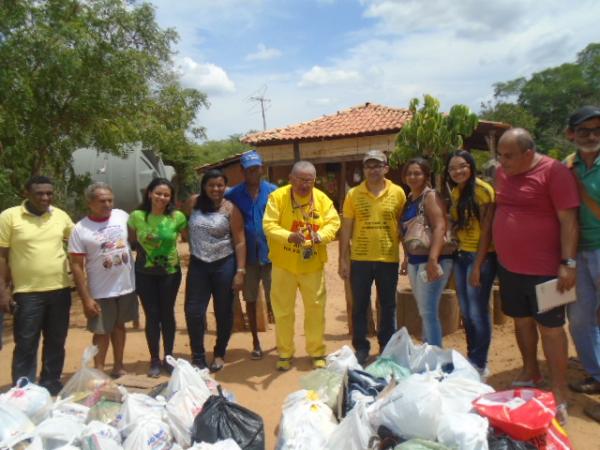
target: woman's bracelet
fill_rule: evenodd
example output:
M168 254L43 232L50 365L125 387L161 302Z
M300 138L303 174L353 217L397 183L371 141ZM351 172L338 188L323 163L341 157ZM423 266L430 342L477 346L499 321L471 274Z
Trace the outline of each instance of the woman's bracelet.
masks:
M237 271L238 272L245 274L246 273L246 269L244 268L238 268Z

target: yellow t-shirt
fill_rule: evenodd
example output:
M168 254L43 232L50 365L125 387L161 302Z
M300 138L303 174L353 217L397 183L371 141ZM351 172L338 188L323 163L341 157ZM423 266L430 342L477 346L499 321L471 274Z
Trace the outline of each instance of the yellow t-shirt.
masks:
M398 219L406 201L406 196L403 189L389 180L386 181L384 190L376 197L368 190L365 181L349 191L344 202L343 211L343 218L354 219L351 241L351 259L359 261L399 262L399 240Z
M8 261L15 293L42 292L70 287L71 283L68 273L68 262L64 244L73 229L74 224L68 215L57 207L51 207L49 211L40 216L32 215L23 204L7 209L0 214L0 247L9 248L9 257Z
M470 252L477 252L478 250L481 233L480 223L477 218L471 217L467 226L463 229L457 230L456 234L459 241L459 250ZM475 200L479 207L495 202L495 192L491 185L476 177L475 184ZM450 210L451 218L455 223L458 219L457 206L460 194L460 188L457 186L452 189L451 194L452 204ZM493 244L490 244L490 251L493 251Z
M327 260L326 244L334 240L340 225L339 215L335 209L332 202L327 195L317 189L313 188L312 197L312 209L310 198L294 198L300 207L292 207L291 185L287 185L274 191L270 194L263 218L263 228L268 241L269 254L272 264L295 274L309 273L322 270L324 264ZM289 233L301 230L309 237L309 228L318 233L322 242L312 246L312 251L305 252L306 248L288 242Z

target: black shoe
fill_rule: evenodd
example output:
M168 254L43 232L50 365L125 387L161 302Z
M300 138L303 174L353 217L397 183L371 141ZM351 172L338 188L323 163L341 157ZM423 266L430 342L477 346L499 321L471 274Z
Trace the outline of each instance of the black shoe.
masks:
M222 358L215 358L211 364L209 370L213 373L220 371L224 366L224 362Z
M355 355L359 364L364 367L367 362L369 357L369 353L368 350L356 350Z
M208 366L205 359L198 359L196 360L192 360L191 364L201 370L206 369Z
M588 377L584 379L576 382L569 383L569 388L574 391L580 393L591 395L596 394L600 394L600 382L591 377Z
M157 378L160 376L161 370L161 364L159 359L152 359L150 363L150 367L147 373L147 376L153 378Z

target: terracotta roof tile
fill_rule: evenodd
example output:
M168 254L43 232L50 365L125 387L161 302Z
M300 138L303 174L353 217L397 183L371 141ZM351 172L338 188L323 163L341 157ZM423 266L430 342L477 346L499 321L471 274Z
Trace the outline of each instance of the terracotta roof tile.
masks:
M388 132L393 133L399 131L404 123L410 119L410 113L408 109L400 108L393 108L371 103L367 103L340 111L333 115L326 115L314 120L284 127L250 134L242 138L242 142L250 145L324 139L365 135Z

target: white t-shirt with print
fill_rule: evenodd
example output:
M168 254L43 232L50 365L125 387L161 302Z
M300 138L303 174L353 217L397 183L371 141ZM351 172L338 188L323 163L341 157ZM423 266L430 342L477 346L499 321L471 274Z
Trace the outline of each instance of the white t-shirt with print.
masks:
M85 255L85 264L90 292L91 296L95 299L114 297L133 292L135 288L135 280L130 247L128 241L128 231L127 227L128 215L125 211L118 209L113 209L109 218L103 221L97 221L86 217L76 224L70 237L68 247L68 253Z

